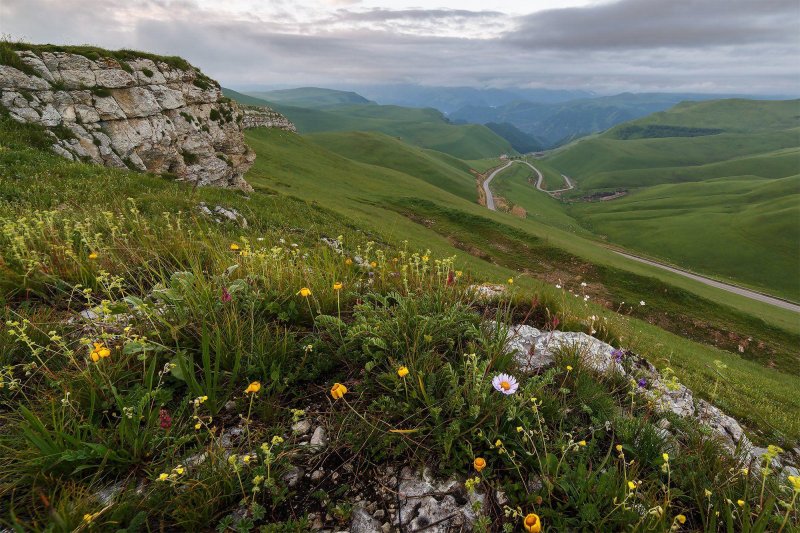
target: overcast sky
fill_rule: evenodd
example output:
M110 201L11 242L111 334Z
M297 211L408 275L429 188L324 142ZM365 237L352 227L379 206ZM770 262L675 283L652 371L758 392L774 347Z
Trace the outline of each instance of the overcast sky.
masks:
M33 42L91 44L111 48L131 48L185 57L226 86L263 85L348 85L401 82L449 86L575 88L607 93L623 91L715 92L761 94L800 94L800 0L509 0L494 4L478 0L309 0L0 0L0 34Z

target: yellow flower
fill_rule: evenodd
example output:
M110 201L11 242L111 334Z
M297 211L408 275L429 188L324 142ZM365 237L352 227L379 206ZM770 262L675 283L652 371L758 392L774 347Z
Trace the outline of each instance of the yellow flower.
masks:
M615 447L616 451L622 453L623 449L623 446L621 444L617 444Z
M183 474L185 470L184 467L183 467L179 465L179 466L174 469L174 472L179 475L181 475Z
M410 373L407 367L403 366L402 366L398 368L397 373L400 378L403 378Z
M343 384L339 383L335 383L331 389L330 393L332 397L336 400L343 398L348 391L348 390Z
M685 524L686 520L686 519L685 515L681 514L680 514L676 516L677 521L681 524Z
M377 267L377 263L374 261L373 260L370 264L371 267L373 268Z
M333 285L333 290L338 291L342 289L343 287L343 286L342 282L335 282Z
M567 365L566 368L567 371L569 372L573 370L573 367L571 365Z
M245 394L256 393L260 391L261 385L259 381L255 381L251 383L250 383L246 389L244 390Z
M514 283L514 279L512 278L510 278L507 280L508 284L512 285Z
M166 473L161 473L158 478L159 481L166 481L169 477L170 476Z
M497 439L495 443L496 448L497 447L501 447L503 446L503 442L499 439Z
M88 259L92 260L96 260L98 257L98 256L97 252L92 251L88 256Z
M540 533L541 529L541 523L538 515L534 513L530 513L526 515L523 521L523 526L525 530L529 533Z
M462 277L463 273L462 271L456 271L455 274L457 278L458 278Z
M516 429L517 432L520 433L518 432L523 432L524 430L522 426L517 426Z
M588 444L587 443L585 440L582 440L578 442L578 445L584 447Z
M663 452L662 457L665 463L669 461L669 457L668 453L664 453Z
M242 457L242 461L246 464L250 464L249 463L251 460L251 456L248 454L247 454Z
M741 499L737 500L737 505L740 507L744 507L745 503L745 501Z
M348 258L345 260L345 264L348 265L352 265L353 262L352 259Z
M200 423L202 422L199 422L195 424L194 428L197 430L201 429L202 424Z
M710 490L706 489L704 489L704 495L708 498L710 498L712 496L712 492Z
M83 522L87 524L90 524L96 517L100 513L90 514L88 513L83 515Z
M422 258L423 262L428 262L429 258L429 256L425 255L423 255Z
M630 490L635 490L636 486L636 483L633 481L628 481L628 486Z
M102 358L106 358L110 356L110 349L106 347L103 343L98 343L93 343L94 348L90 354L90 356L93 362L98 362Z
M480 472L486 467L486 463L485 459L481 457L478 457L474 459L473 465L476 471Z
M240 250L240 246L236 243L231 243L230 246L230 250L232 251L236 251Z
M305 287L304 287L299 290L297 294L302 296L303 297L309 297L312 293L312 292L309 288Z

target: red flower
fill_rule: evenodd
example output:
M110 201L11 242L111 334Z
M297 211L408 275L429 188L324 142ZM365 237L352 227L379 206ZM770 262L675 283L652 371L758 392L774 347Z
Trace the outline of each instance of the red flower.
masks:
M449 286L453 285L455 282L455 274L453 271L449 271L446 284Z
M172 419L169 413L166 409L160 409L159 413L159 417L160 427L165 430L169 430L172 424Z

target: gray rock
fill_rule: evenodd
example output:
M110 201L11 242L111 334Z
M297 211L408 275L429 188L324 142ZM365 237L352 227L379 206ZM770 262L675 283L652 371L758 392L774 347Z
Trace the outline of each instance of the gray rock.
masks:
M251 189L242 177L256 158L244 142L242 131L243 112L236 103L223 99L219 86L212 82L205 90L194 85L197 74L193 69L184 71L164 63L142 58L127 60L134 73L125 71L119 62L110 58L89 59L82 55L64 52L17 51L20 59L37 72L32 76L7 65L0 65L0 103L16 121L35 123L51 128L64 124L77 138L54 139L53 151L69 159L87 159L97 164L121 168L128 166L143 171L175 174L181 179L198 184ZM288 128L286 118L273 111L258 111L254 116L270 117L265 126ZM185 152L194 155L197 161L188 166L184 159ZM247 220L237 214L236 221L244 226ZM104 90L112 96L102 96Z
M321 425L315 429L310 441L310 446L316 448L323 448L327 445L328 441L325 429Z
M292 425L292 432L299 435L304 435L308 433L311 429L311 423L309 419L304 419L297 422Z
M349 533L380 533L382 530L381 522L372 517L362 506L357 506L353 508Z
M467 288L467 292L473 295L476 299L483 300L492 300L501 297L506 291L506 287L500 285L485 284L481 285L472 285Z
M398 495L400 502L399 514L395 518L396 525L402 524L409 531L425 530L434 533L445 533L451 531L469 531L477 517L472 509L476 502L484 503L485 496L478 492L468 493L462 483L454 479L439 481L432 478L430 471L426 468L421 474L415 473L411 468L405 467L401 473Z
M305 472L302 468L296 467L292 467L282 478L285 484L290 488L294 488L298 486L303 477Z

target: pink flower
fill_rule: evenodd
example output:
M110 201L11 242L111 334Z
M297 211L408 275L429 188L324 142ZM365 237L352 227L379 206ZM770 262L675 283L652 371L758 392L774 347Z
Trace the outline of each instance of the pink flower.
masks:
M221 300L224 303L230 302L232 298L226 287L222 287L222 291Z
M160 428L167 430L171 428L172 422L172 418L169 413L166 409L160 409L159 414L159 418Z
M492 381L493 387L498 391L506 395L514 394L517 390L519 385L518 381L512 376L508 374L502 373L495 376Z

